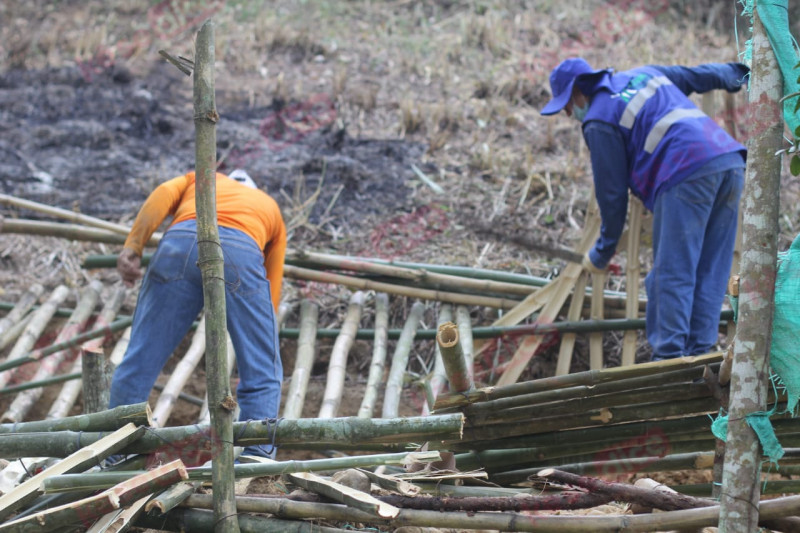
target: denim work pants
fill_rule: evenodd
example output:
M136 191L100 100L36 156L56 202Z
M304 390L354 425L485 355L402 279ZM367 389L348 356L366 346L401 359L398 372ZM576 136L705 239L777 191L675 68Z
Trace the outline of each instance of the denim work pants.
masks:
M120 365L115 369L110 392L110 407L146 401L163 366L184 337L203 307L203 291L198 259L196 220L178 223L166 232L154 255L143 280L133 320L130 344ZM235 351L239 377L237 392L241 420L277 418L280 400L282 372L277 329L269 282L266 278L262 253L253 239L235 228L218 227L223 251L226 297L227 326ZM248 450L252 454L265 455L254 450Z
M717 343L720 315L731 267L738 217L738 207L744 180L743 169L738 168L696 178L691 178L659 194L654 208L653 231L654 264L645 281L648 300L646 314L646 327L648 340L653 349L652 360L657 360L706 353Z

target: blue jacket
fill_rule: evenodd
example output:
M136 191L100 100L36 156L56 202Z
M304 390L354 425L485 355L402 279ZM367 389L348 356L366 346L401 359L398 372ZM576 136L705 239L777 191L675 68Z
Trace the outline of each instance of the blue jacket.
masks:
M714 89L739 90L748 71L746 66L736 63L684 67L646 66L615 74L606 72L577 82L580 89L591 98L590 107L583 122L584 137L590 150L597 198L602 217L601 235L590 254L593 263L599 267L605 266L614 254L626 219L628 187L652 211L658 193L684 180L743 166L746 155L745 148L695 106L687 96L693 92L703 93Z

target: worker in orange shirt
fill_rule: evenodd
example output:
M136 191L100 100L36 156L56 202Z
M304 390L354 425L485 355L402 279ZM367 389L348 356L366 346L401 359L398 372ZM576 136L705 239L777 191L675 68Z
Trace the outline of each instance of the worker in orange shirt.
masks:
M229 175L216 173L216 205L221 246L223 250L226 297L227 326L235 351L239 377L237 392L241 420L263 420L277 417L280 399L282 373L276 317L280 298L287 237L285 225L278 205L272 197L257 188L252 179L242 170L236 170ZM203 289L198 257L195 199L196 187L194 171L160 184L143 204L118 259L117 268L126 285L131 286L141 275L142 248L169 214L174 219L161 240L143 279L133 320L130 344L121 363L115 370L110 390L110 407L145 402L163 366L184 337L203 308ZM249 445L243 453L270 457L275 451Z

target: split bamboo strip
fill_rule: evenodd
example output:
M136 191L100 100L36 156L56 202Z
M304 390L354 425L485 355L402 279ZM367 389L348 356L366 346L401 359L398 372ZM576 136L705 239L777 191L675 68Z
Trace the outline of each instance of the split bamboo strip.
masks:
M423 404L422 413L423 416L428 415L436 398L444 389L447 382L447 374L439 345L436 342L434 353L434 367L431 373L428 382L428 389L427 393L429 397L428 401ZM452 306L448 304L441 304L437 320L437 336L438 334L438 327L445 323L452 322Z
M296 449L345 449L349 447L364 450L384 449L386 445L398 445L403 447L428 441L460 441L464 417L460 414L421 417L408 417L389 419L367 419L355 417L328 419L309 418L293 420L282 420L277 426L250 422L238 422L234 424L234 444L241 446L275 443L280 446L290 446ZM0 458L37 457L63 457L100 439L102 435L96 432L61 431L53 433L0 434ZM164 449L172 443L186 439L197 439L210 438L210 428L207 424L151 429L140 441L123 450L128 454L142 454Z
M200 318L199 324L192 338L191 344L171 374L161 393L153 410L153 427L161 427L165 426L180 393L185 385L191 378L205 351L206 320L205 315Z
M86 533L123 533L130 529L138 516L145 510L145 506L150 498L149 493L129 506L107 514L98 520Z
M382 474L383 473L374 472L361 468L357 469L369 478L371 482L386 490L396 492L405 496L414 496L420 493L420 488L409 482L396 477Z
M33 500L39 492L43 482L50 477L77 471L81 471L97 464L110 455L115 453L131 442L141 437L145 431L144 427L137 427L129 423L109 435L98 439L93 443L79 449L60 462L42 471L21 484L11 491L0 496L0 520L4 519L20 507Z
M17 339L27 327L34 316L34 313L28 313L18 322L13 325L0 336L0 350L4 349L9 344Z
M626 318L637 318L639 310L638 298L640 279L639 249L641 237L641 230L643 211L643 203L631 193L629 199L629 207L628 224L629 228L626 258L626 290L627 294L626 305ZM637 333L633 331L626 331L623 338L621 365L626 366L634 364L636 352Z
M151 425L151 412L147 402L136 404L119 406L112 409L95 413L79 415L64 418L8 424L0 424L0 435L9 433L53 432L66 431L105 432L116 430L129 423L147 426Z
M323 399L318 418L334 418L338 413L344 389L347 361L349 353L355 340L355 334L359 325L366 296L365 292L357 291L351 296L350 301L340 334L337 338L331 353Z
M393 519L400 513L399 509L372 496L372 495L323 478L309 472L300 472L292 476L292 482L307 490L315 492L356 509L361 510L385 519Z
M557 376L569 374L570 367L577 335L571 332L562 334L555 374ZM587 271L582 271L579 276L574 289L567 316L567 321L575 321L580 319L583 305L585 291L588 275Z
M607 275L604 271L603 273L592 274L592 287L591 310L590 318L594 320L600 320L604 319L603 308L602 291L606 283ZM592 332L589 337L590 363L590 369L594 370L598 370L602 369L604 365L603 348L603 332Z
M400 338L396 344L387 381L382 408L382 418L387 419L396 418L398 415L400 398L403 387L403 381L408 363L409 354L414 336L425 309L424 303L416 302L411 307Z
M30 322L23 332L10 352L3 362L12 361L21 357L31 351L39 338L46 328L54 313L59 304L69 295L69 289L63 285L59 285L51 294L47 301L34 312ZM0 372L0 387L5 386L9 381L11 377L11 372Z
M85 329L86 323L97 304L102 286L102 282L93 279L84 290L77 304L74 312L59 332L55 342L60 343L65 341L72 337L75 333L79 333ZM43 389L37 388L24 391L18 395L2 416L2 422L15 422L22 421L34 405L42 397ZM62 350L41 361L37 370L32 379L36 381L52 377L63 362L68 360L71 355L72 350Z
M553 322L575 284L582 270L582 265L574 263L568 263L562 272L554 283L556 294L545 304L537 318L537 322ZM522 342L510 361L509 365L497 381L498 386L509 385L515 383L526 367L543 340L542 335L524 337ZM598 215L587 217L586 226L583 236L575 251L581 255L585 254L598 235L600 223Z
M437 337L437 343L441 351L450 386L450 390L456 392L465 392L472 389L474 385L466 366L465 357L460 345L458 326L451 322L447 322L439 326L439 333Z
M458 326L460 342L464 354L465 362L470 377L474 376L474 354L473 331L471 323L471 318L469 310L466 306L460 305L456 307L456 322Z
M363 399L358 411L358 416L364 418L372 418L379 394L379 390L384 378L386 356L387 352L389 299L386 293L378 293L375 297L375 321L373 351L368 378Z
M300 333L297 348L295 364L288 392L285 400L283 417L287 419L296 419L301 417L308 385L315 355L316 331L318 322L319 306L310 300L302 300L300 311Z
M109 385L105 368L106 362L102 348L105 338L99 338L88 342L81 346L80 353L72 368L73 373L82 372L91 386L83 387L83 380L77 380L66 384L54 401L46 418L63 418L68 414L83 389L84 393L84 412L95 412L103 410L108 406L108 393ZM114 321L128 291L122 286L115 289L111 296L106 302L100 314L95 322L95 327L110 324Z
M12 326L18 323L31 309L38 299L42 294L44 290L43 286L36 282L23 293L11 311L4 317L0 321L0 337L6 334Z
M147 515L141 516L137 522L136 526L162 531L168 531L200 533L215 533L215 521L213 512L195 509L177 508L162 516L154 517ZM352 533L352 529L344 529L322 526L314 523L292 520L284 520L240 513L236 516L241 533Z
M455 407L477 402L510 397L522 394L526 394L575 386L585 385L589 386L621 379L638 377L659 374L670 371L721 362L723 355L722 351L716 353L645 363L631 367L622 367L608 368L546 378L525 382L502 386L489 387L476 390L466 394L447 394L440 396L437 400L436 409Z
M32 235L48 236L78 241L100 242L110 244L124 244L126 236L120 233L81 225L49 222L34 220L4 218L0 217L0 233L8 233Z
M308 280L345 286L364 291L370 290L414 298L459 304L483 306L504 309L513 307L520 302L505 298L499 298L423 289L388 283L376 282L360 278L296 267L289 265L285 265L284 274L287 278Z
M116 509L129 505L159 489L167 487L187 477L187 472L181 461L177 460L143 473L138 476L109 489L98 495L50 509L27 517L0 525L0 531L12 531L16 533L53 531L65 525L80 524L84 526L98 518Z

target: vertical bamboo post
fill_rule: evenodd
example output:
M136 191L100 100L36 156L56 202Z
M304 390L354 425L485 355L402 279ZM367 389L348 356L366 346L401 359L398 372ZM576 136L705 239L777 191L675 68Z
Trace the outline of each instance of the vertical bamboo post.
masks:
M447 373L441 351L437 342L434 352L434 367L429 379L430 388L430 392L434 399L441 393L444 388L447 381ZM437 319L437 327L445 323L451 322L453 318L453 307L449 304L442 304ZM431 406L423 404L422 415L427 415Z
M337 415L344 389L348 356L354 342L359 325L366 294L362 291L358 291L351 296L346 316L340 332L333 347L331 354L322 404L319 413L318 418L333 418Z
M424 304L416 301L412 306L395 349L386 386L382 410L382 418L397 418L399 409L399 403L403 385L403 380L408 362L409 355L414 337L425 308Z
M284 406L283 417L287 419L296 419L301 417L306 393L315 355L316 345L316 337L319 309L318 305L309 300L302 300L300 308L300 327L295 364Z
M748 160L743 200L743 246L741 260L737 332L730 389L729 416L727 442L723 471L719 526L726 533L758 531L760 489L760 456L758 439L746 420L747 415L767 411L769 355L774 307L781 159L774 154L782 148L783 119L781 106L782 78L774 54L756 8L754 14L753 57L750 84L749 122L754 129L748 144Z
M438 326L436 338L437 344L440 350L449 382L451 392L463 392L471 390L474 387L472 378L467 369L466 363L459 339L459 330L457 325L451 322L446 322Z
M456 322L458 326L459 340L464 356L465 362L470 378L474 376L474 352L472 330L471 318L469 310L466 306L460 305L456 307Z
M577 334L573 332L563 333L561 340L555 375L564 375L569 373L572 358ZM587 271L582 271L579 276L574 287L568 311L568 321L579 321L583 305L588 275Z
M628 237L626 259L626 318L631 319L639 317L639 305L638 298L640 282L640 269L639 254L643 209L643 203L631 194L629 200ZM621 366L628 366L634 364L635 360L637 339L637 332L633 330L624 332L621 362Z
M375 318L375 326L373 354L364 396L357 415L362 418L372 418L379 392L379 388L383 380L387 350L388 332L388 312L389 302L387 293L377 293L375 300L376 307Z
M202 276L206 318L206 368L209 405L213 430L219 445L219 452L212 460L212 479L214 502L215 532L239 533L235 497L235 483L233 469L233 415L236 405L231 394L226 362L226 309L223 254L220 245L216 208L216 123L219 117L215 106L215 80L214 75L215 45L214 24L209 20L203 24L196 38L193 86L193 102L196 137L195 155L198 261Z
M603 272L604 273L592 274L591 320L602 320L604 313L604 292L607 273ZM590 370L599 370L603 368L603 332L594 332L589 335L590 359Z

